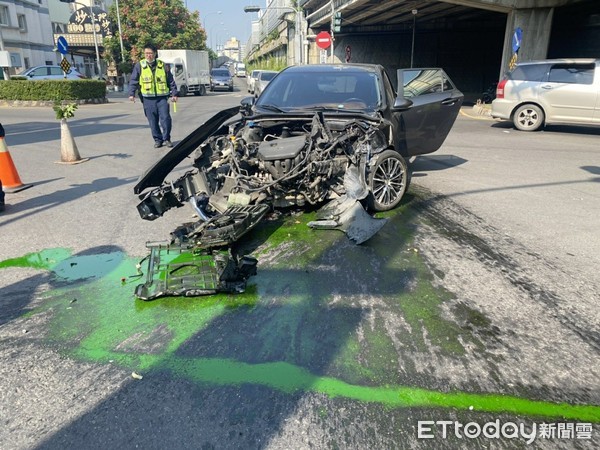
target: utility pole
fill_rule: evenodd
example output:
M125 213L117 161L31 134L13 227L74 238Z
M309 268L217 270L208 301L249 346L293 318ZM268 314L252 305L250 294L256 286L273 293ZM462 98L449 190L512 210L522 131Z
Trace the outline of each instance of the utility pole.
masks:
M119 4L119 0L115 1L116 6L117 20L118 24L118 28L120 43L121 56L123 64L126 61L122 35L121 24L120 15ZM128 82L127 78L127 74L123 73L124 83L124 90Z

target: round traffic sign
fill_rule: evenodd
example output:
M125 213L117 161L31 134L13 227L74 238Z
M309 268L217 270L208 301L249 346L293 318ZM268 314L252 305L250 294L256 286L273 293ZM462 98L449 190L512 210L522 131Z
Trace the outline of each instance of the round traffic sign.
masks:
M57 40L57 48L59 52L63 55L66 55L68 51L68 44L66 39L64 36L60 36Z
M322 49L326 49L330 47L331 43L331 37L329 33L325 31L322 31L317 34L316 39L316 43L318 47Z

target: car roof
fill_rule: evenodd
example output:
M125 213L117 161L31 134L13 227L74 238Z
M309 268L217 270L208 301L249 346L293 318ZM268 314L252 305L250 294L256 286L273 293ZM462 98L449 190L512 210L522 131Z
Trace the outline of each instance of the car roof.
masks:
M527 61L519 62L518 65L546 64L574 64L572 63L588 64L598 62L600 62L600 59L590 58L559 58L555 59L537 60L531 61Z
M376 64L361 64L355 63L353 64L322 64L300 65L288 67L282 71L291 72L316 73L341 71L350 72L380 72L383 66Z
M57 65L37 65L39 66L34 66L27 69L22 70L18 75L26 73L39 68L58 68L62 70L61 66ZM69 73L77 73L81 74L77 68L71 67Z

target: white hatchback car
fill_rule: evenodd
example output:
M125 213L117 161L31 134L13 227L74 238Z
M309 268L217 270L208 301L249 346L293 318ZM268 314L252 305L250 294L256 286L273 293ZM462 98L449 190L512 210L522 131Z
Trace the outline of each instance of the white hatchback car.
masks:
M534 131L545 125L554 124L600 125L600 59L554 59L519 63L497 86L496 98L492 103L492 117L512 121L516 128L523 131Z
M75 69L72 69L65 75L61 67L57 65L44 65L42 66L38 66L27 69L18 74L18 76L26 77L31 80L39 80L62 79L76 80L85 79L87 78Z

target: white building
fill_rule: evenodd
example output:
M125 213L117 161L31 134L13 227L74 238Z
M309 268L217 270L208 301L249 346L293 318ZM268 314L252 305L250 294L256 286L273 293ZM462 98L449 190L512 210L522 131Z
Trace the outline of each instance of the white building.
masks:
M58 60L53 50L54 46L51 23L48 6L48 1L54 0L0 0L0 42L2 49L9 52L12 66L9 70L9 74L15 74L29 67L46 64L55 64Z
M110 24L104 14L114 0L99 1L95 0L76 0L80 4L72 3L63 3L58 0L0 0L0 43L4 50L9 52L12 65L8 72L13 75L33 66L48 64L58 64L63 56L56 50L56 40L60 36L64 36L69 44L69 51L65 56L72 66L85 75L91 77L102 75L106 72L105 66L101 63L102 74L98 73L95 48L97 44L101 56L103 50L102 43L103 37L110 33ZM96 40L93 36L92 21L89 15L89 6L93 6L96 25Z

